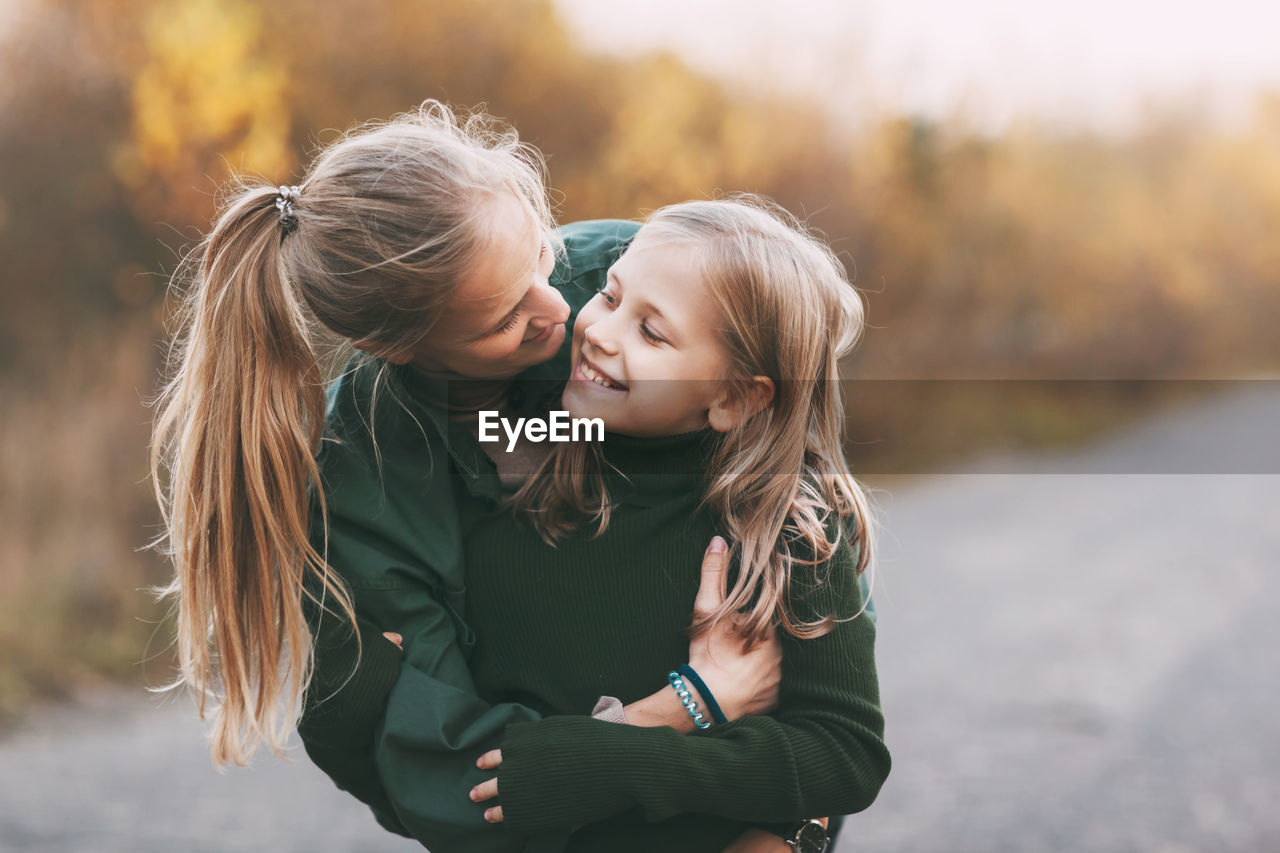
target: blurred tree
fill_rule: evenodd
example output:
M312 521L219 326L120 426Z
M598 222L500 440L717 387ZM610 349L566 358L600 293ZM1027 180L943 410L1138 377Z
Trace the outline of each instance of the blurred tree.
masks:
M33 663L17 677L0 665L0 696L24 678L58 683L60 657L118 673L132 669L144 600L135 589L160 578L161 561L134 553L154 512L144 480L148 417L139 404L154 384L166 273L211 219L218 186L235 171L293 183L312 150L359 120L388 117L433 96L460 106L485 104L546 152L563 219L637 215L662 204L742 189L770 195L823 230L868 295L871 328L851 367L862 377L1018 376L1039 377L1207 375L1270 367L1280 362L1280 239L1280 94L1260 95L1251 125L1228 129L1203 127L1186 109L1155 112L1129 137L1113 138L1021 124L995 135L977 133L955 121L889 115L851 135L817 103L709 79L670 55L617 59L588 52L575 42L551 0L325 0L26 0L0 51L0 391L6 401L0 432L5 491L0 494L0 646ZM913 399L929 432L942 421L963 441L981 440L964 412ZM94 625L94 649L125 650L92 657L71 625ZM873 428L879 413L858 401L851 408Z
M285 39L269 39L263 31L263 16L256 6L243 0L173 0L144 9L140 23L141 57L131 76L131 135L117 145L113 159L114 174L130 192L139 213L166 221L183 221L196 211L205 212L210 182L220 183L231 174L247 170L266 175L286 175L297 162L290 143L291 109L285 96L291 52Z

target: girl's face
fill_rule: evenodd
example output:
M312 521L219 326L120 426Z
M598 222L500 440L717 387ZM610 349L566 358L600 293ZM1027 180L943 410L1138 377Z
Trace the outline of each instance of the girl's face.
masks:
M724 401L730 358L716 331L718 312L698 272L697 247L661 239L643 227L627 251L609 270L606 286L582 309L575 323L570 378L561 400L574 417L600 417L610 431L639 436L673 435L707 427L709 410Z
M508 378L555 355L563 341L570 307L548 280L555 261L551 244L527 205L513 195L506 195L491 202L489 246L470 275L464 278L446 306L444 316L419 348L402 356L404 361L411 361L426 372L478 379Z

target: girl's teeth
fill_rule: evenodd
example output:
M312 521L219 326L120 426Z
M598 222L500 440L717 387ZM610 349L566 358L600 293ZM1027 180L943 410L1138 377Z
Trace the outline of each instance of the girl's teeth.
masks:
M584 363L582 366L584 374L594 383L606 388L613 389L617 387L606 380L598 373L588 365Z

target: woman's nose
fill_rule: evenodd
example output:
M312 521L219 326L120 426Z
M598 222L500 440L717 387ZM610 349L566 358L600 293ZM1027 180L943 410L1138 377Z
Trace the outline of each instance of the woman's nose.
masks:
M538 323L544 328L550 325L558 325L566 322L570 315L570 307L564 298L555 287L546 282L535 285L534 300L531 304L531 323Z

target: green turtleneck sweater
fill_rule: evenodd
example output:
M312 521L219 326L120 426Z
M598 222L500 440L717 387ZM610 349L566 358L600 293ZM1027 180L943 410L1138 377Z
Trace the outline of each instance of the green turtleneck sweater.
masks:
M823 637L802 641L785 634L780 707L770 716L746 718L684 736L671 729L619 725L583 717L599 695L614 695L626 703L651 694L688 655L687 629L699 580L702 550L717 530L716 520L699 507L702 463L714 434L703 433L652 440L608 435L603 445L608 462L630 476L609 475L610 495L617 504L607 531L597 539L590 525L553 549L545 545L527 521L506 511L465 519L469 623L478 638L471 668L479 692L491 702L518 702L551 717L506 727L498 794L509 830L537 835L589 824L571 836L568 851L719 851L750 825L856 812L872 803L889 771L874 661L874 624L866 614L840 622ZM854 548L844 546L830 564L819 567L816 584L809 568L797 568L792 605L803 619L830 614L850 618L861 605Z

